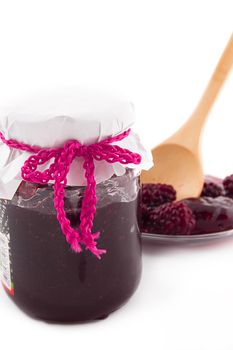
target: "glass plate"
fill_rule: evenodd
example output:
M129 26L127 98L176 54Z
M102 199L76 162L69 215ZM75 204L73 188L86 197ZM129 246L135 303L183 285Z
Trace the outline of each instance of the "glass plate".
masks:
M214 240L228 237L233 236L233 229L225 231L224 231L205 234L197 235L186 235L188 236L182 235L168 235L160 234L148 233L144 233L142 232L141 234L143 238L147 238L155 241L167 243L189 243L202 242Z

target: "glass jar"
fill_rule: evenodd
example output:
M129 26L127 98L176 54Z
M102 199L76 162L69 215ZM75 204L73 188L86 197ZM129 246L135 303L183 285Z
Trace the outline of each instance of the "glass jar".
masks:
M84 321L103 318L126 302L134 292L139 282L141 274L141 254L140 235L137 222L137 202L139 186L139 171L127 169L126 173L121 176L114 176L97 185L96 192L98 200L94 223L93 232L100 231L101 235L98 241L98 247L108 250L100 260L87 250L78 254L73 252L68 246L57 219L53 203L53 185L37 185L22 181L12 200L0 199L0 219L2 266L2 278L3 284L14 302L22 309L33 317L51 321L64 322ZM64 200L66 213L73 227L77 228L80 222L80 209L84 191L84 187L73 187L67 186Z

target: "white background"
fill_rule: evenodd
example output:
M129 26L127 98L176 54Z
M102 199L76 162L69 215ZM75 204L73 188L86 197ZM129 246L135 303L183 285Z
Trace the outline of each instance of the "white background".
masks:
M35 87L74 85L78 84L108 86L126 93L135 104L141 133L145 136L149 146L154 146L175 131L191 113L199 99L223 49L233 29L233 4L231 0L180 1L132 0L39 0L0 0L0 98L3 102L8 96L18 95ZM59 349L113 349L200 350L233 350L232 320L233 316L233 238L218 243L192 247L188 246L165 247L143 242L143 277L139 288L128 304L105 320L84 325L64 326L51 325L31 319L16 308L0 289L0 310L1 348L12 349L20 348L38 350L50 348ZM223 176L233 173L232 151L233 147L232 127L233 109L233 76L231 76L213 109L205 131L203 143L203 156L206 173Z

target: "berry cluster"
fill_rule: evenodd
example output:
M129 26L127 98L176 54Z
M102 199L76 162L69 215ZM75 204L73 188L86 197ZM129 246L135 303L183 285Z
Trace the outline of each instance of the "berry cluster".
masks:
M233 227L233 174L223 180L210 176L206 176L202 192L199 198L193 198L175 202L176 198L176 192L171 185L163 184L144 184L141 191L142 197L140 208L141 208L141 231L160 234L182 235L208 233L222 231Z
M173 201L176 199L176 192L172 186L170 185L165 184L161 184L157 183L159 184L143 184L142 187L142 202L152 207L156 207Z
M203 188L201 195L201 197L208 197L215 198L220 196L223 195L223 188L217 184L212 182L205 182Z
M162 206L151 211L149 218L150 222L152 223L153 231L162 234L171 234L175 235L184 234L182 235L190 234L195 224L195 220L192 212L187 205L181 202L175 202L173 203L169 203Z
M151 213L153 213L155 208L159 207L168 203L175 201L176 197L176 192L171 185L163 184L143 184L141 188L141 201L140 205L141 213L140 218L141 216L141 229L145 232L150 232L152 226L151 224L155 222L151 216Z

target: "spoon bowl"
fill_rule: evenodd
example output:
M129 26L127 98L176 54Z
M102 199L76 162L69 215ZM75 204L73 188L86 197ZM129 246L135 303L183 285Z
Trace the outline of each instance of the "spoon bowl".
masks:
M177 190L177 200L192 197L199 197L203 184L204 178L202 164L199 157L196 157L194 153L182 145L170 143L172 144L162 144L152 151L156 172L153 168L143 173L141 179L143 183L163 183L170 184ZM160 166L156 167L157 163Z

